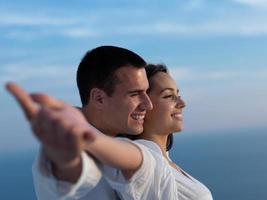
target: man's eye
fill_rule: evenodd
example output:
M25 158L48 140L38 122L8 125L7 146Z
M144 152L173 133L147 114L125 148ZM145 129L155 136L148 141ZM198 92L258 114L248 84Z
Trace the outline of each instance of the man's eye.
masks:
M133 97L138 96L138 93L131 93L130 96Z

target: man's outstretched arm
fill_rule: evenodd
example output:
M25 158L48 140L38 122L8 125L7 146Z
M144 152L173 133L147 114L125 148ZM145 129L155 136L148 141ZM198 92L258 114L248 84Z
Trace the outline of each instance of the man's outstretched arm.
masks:
M93 135L88 132L87 122L81 113L76 109L68 106L64 103L46 95L38 94L29 95L24 90L14 83L8 83L6 86L7 90L15 97L32 127L33 133L41 143L43 151L46 157L51 161L53 174L57 179L75 183L81 175L82 166L81 159L81 153L84 147L85 139L87 140L93 139ZM72 115L64 114L72 112ZM77 124L74 128L73 124Z

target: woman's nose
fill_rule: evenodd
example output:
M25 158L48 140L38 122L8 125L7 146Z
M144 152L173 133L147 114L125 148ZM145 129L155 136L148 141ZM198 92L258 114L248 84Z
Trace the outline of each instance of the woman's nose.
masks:
M178 96L176 104L176 107L180 108L184 108L186 106L185 101L180 97L182 96Z

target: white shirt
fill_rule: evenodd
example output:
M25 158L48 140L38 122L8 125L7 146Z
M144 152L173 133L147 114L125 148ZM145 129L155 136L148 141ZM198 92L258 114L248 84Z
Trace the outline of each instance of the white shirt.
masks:
M77 183L73 184L55 179L51 172L51 167L44 154L40 152L35 161L32 168L33 175L33 179L36 195L38 200L75 200L111 200L118 200L117 196L113 189L110 187L106 180L102 177L102 173L94 160L84 152L82 154L82 172L80 177Z
M123 175L119 170L105 166L103 171L108 179L108 181L113 189L117 190L122 199L133 200L142 200L146 199L150 200L177 200L175 199L184 200L213 200L210 191L201 183L185 172L182 173L170 166L168 160L164 158L161 151L159 147L156 143L150 141L144 140L135 140L133 143L137 145L141 150L143 154L143 162L140 168L134 175L130 180L125 180Z
M103 178L99 167L93 159L85 153L82 153L82 162L83 164L81 176L76 184L72 184L56 180L51 173L49 164L41 153L33 166L33 173L35 189L39 200L43 200L66 199L70 200L75 199L83 200L87 199L98 200L113 200L118 199L115 193L112 189L116 190L121 199L130 200L152 200L161 199L176 200L174 199L185 200L213 200L210 192L205 186L185 172L186 176L182 174L169 165L168 161L164 158L158 145L153 142L145 140L140 140L132 141L125 139L135 144L141 149L143 156L143 161L141 166L139 169L130 180L125 180L124 177L119 170L106 166L100 167L109 183Z

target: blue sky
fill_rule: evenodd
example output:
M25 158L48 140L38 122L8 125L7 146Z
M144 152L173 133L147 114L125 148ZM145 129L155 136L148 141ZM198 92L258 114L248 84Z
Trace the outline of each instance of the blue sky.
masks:
M75 80L75 74L78 63L86 51L97 46L106 44L122 46L137 52L149 62L156 63L165 63L169 68L176 81L187 104L185 111L185 132L198 133L215 133L239 129L254 129L267 127L267 58L267 1L263 0L192 0L158 1L145 0L126 1L100 0L96 1L72 0L63 2L55 1L8 1L0 0L0 83L3 87L0 91L1 99L0 103L1 109L0 118L1 122L0 151L7 151L17 149L30 149L36 146L36 141L32 136L19 108L14 101L3 88L5 82L9 80L16 81L30 91L42 91L75 105L80 105Z

